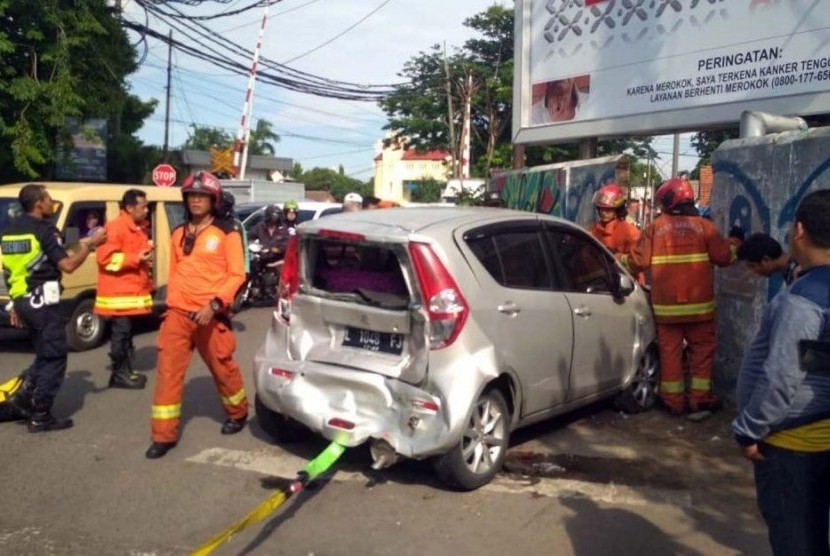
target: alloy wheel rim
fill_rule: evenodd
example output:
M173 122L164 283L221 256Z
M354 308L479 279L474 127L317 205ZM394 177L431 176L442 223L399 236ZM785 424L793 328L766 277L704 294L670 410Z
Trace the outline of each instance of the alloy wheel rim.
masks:
M462 454L465 464L472 473L479 475L488 473L492 470L504 450L505 422L504 416L499 408L490 398L486 397L480 400L476 405L462 439Z
M97 335L100 324L98 317L90 312L84 312L77 317L76 322L76 328L78 332L78 336L85 341L89 341Z
M650 407L656 398L658 386L658 369L657 358L651 350L648 350L642 357L640 366L635 376L635 384L633 390L633 396L638 406L645 408Z

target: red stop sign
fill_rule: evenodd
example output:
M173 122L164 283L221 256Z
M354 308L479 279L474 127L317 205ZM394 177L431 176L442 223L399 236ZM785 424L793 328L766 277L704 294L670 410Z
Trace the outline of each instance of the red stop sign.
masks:
M169 164L162 163L158 165L153 169L152 176L152 180L155 185L162 187L169 187L175 184L176 180L176 170Z

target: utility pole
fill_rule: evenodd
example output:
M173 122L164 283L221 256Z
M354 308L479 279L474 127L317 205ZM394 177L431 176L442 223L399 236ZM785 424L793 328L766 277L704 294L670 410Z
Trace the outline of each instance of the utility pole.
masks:
M446 43L444 43L444 54L443 58L446 81L446 89L448 108L448 119L449 137L452 168L452 174L454 178L458 178L460 169L458 163L458 149L455 136L454 121L454 112L452 99L451 80L450 70L446 53Z
M679 148L680 134L675 131L673 138L672 170L671 177L677 177L679 170Z
M162 162L168 163L169 141L170 113L171 89L171 77L172 55L172 30L170 30L168 37L168 49L167 72L166 101L164 135L164 141Z

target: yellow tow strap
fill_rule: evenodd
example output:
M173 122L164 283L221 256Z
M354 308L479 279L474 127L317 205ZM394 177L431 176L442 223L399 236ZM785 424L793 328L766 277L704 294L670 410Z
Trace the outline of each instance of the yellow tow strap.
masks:
M303 490L307 484L329 469L345 451L345 447L333 441L327 448L314 459L310 461L298 475L297 479L285 490L279 491L273 494L257 506L243 518L218 534L192 552L190 556L205 556L210 554L222 544L230 540L233 536L251 525L261 521L278 509L290 496Z

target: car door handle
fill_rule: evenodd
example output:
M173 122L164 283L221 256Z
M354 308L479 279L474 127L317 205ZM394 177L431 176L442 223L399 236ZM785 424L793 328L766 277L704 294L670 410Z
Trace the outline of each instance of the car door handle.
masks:
M592 315L592 311L587 307L583 306L578 306L580 307L576 307L573 311L575 315L586 318L591 316Z
M520 312L521 308L513 302L507 302L504 304L497 306L498 311L510 315L514 315Z

